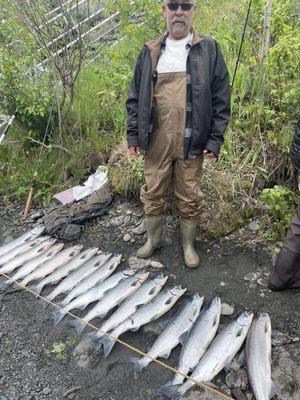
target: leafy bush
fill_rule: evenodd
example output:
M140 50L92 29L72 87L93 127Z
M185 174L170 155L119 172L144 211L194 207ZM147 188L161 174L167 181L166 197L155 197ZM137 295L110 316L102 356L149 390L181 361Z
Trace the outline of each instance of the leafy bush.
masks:
M265 234L267 238L273 241L278 241L283 240L287 229L290 224L295 211L295 206L297 197L295 193L291 190L287 188L277 185L272 188L268 189L264 189L261 194L260 199L263 203L268 206L268 210L271 221L270 227Z

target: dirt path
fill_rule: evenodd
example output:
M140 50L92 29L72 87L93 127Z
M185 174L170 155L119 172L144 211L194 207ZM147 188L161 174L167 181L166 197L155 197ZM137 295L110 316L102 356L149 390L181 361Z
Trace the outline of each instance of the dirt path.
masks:
M67 399L90 400L154 399L155 390L169 379L171 373L152 363L137 381L133 381L133 374L128 360L132 353L118 344L106 361L101 355L91 353L81 345L81 354L77 346L79 340L66 320L55 329L48 311L44 310L30 294L23 292L18 292L0 296L0 399L18 400ZM169 276L168 285L179 284L188 289L188 296L197 292L205 297L205 304L215 295L219 295L223 302L234 306L234 315L245 310L268 312L272 320L273 329L287 335L280 339L281 345L273 348L273 374L283 400L299 400L299 363L300 357L299 334L299 316L300 292L271 293L266 287L267 278L272 267L272 256L258 244L242 245L231 238L210 243L199 240L197 244L202 260L201 268L194 271L187 271L183 266L177 222L169 216L166 223L164 248L152 258L164 264L163 272ZM121 267L128 266L127 261L144 239L144 235L135 234L132 230L138 226L142 218L141 208L135 203L117 202L109 215L103 217L89 226L81 240L85 247L97 246L103 250L122 253L125 260ZM12 207L0 210L0 243L26 229L21 222L18 208ZM159 330L158 323L153 323L137 332L124 335L124 340L145 351L153 342ZM176 348L167 363L175 366L180 349ZM215 383L222 384L224 375L220 374ZM131 236L131 241L125 242L122 237L126 234ZM222 317L222 325L232 317ZM154 275L158 270L152 269ZM248 399L252 398L248 392Z

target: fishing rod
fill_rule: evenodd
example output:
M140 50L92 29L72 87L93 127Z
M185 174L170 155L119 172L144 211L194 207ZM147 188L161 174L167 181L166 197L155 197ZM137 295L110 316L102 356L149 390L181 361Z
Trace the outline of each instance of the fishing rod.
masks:
M15 118L15 115L14 115L10 117L8 121L4 130L4 131L0 137L0 145L3 142Z
M245 22L242 36L238 54L237 61L235 67L234 73L231 85L231 88L233 88L235 81L238 68L240 62L241 54L245 37L246 31L248 25L250 14L251 9L252 5L252 0L249 0L249 3L246 18Z

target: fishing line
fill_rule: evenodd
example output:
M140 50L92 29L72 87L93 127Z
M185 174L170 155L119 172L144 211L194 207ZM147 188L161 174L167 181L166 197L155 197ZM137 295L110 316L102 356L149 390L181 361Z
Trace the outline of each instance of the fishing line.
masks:
M106 336L115 341L121 345L141 356L149 359L153 362L168 370L185 378L189 380L196 385L203 389L227 400L234 400L234 399L203 383L195 380L191 377L182 373L182 372L171 366L150 356L137 348L118 338L116 338L110 334L106 332L104 332L99 328L89 322L82 321L83 319L68 311L66 313L63 308L29 288L25 286L18 282L8 275L0 271L0 276L4 276L7 280L8 279L22 289L23 289L32 294L37 298L39 298L59 310L64 312L74 319L84 322L88 326L94 330L101 333L104 336Z
M233 88L235 81L238 68L240 62L241 54L245 37L246 31L248 24L251 8L252 4L252 0L249 0L249 2L246 19L245 22L243 32L239 49L238 56L235 67L235 69L231 85L231 88Z

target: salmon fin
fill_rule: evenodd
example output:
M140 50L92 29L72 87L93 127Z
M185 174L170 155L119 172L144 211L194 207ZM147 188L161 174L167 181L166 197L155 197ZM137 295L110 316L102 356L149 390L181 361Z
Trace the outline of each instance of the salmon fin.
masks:
M181 344L182 345L185 343L187 338L189 334L189 331L184 332L181 336L180 335L179 341Z
M7 289L13 282L11 280L7 280L0 285L0 290L3 291Z
M246 357L245 350L242 350L238 355L236 359L237 359L238 363L242 366L245 366L246 364Z
M97 315L97 317L101 319L105 318L105 316L109 313L106 311L102 313Z
M272 382L271 388L270 390L269 399L271 399L275 396L279 394L278 391L278 390L273 381Z
M160 327L162 331L167 327L170 321L170 318L168 318L163 320L159 323L159 327Z
M111 337L105 336L101 341L101 343L100 348L102 344L103 345L104 351L104 357L107 358L110 353L116 342L116 340L109 338Z
M142 359L136 357L132 357L131 356L130 361L132 364L133 365L134 379L138 379L141 374L144 367L140 360Z
M139 330L140 328L140 326L130 329L132 332L135 332Z
M170 349L170 350L165 352L165 353L160 355L160 358L168 359L170 356L172 349Z
M38 305L39 304L45 309L47 308L49 304L46 300L39 298L37 301Z
M167 397L172 400L179 400L181 396L178 392L178 390L181 385L174 385L166 386L166 385L157 390L157 394L160 395L164 395Z
M30 287L30 288L34 293L35 291L36 296L34 297L38 298L38 294L39 296L42 291L44 286L45 285L41 285L39 284L33 287Z
M77 320L73 320L69 322L69 325L75 328L76 331L78 335L82 335L81 334L85 328L86 326L86 325L83 321L79 320L75 319Z
M58 325L64 318L66 314L67 313L63 310L57 309L51 312L51 314L53 317L54 326Z
M232 369L230 367L230 363L227 362L224 366L224 370L227 375L230 371Z

